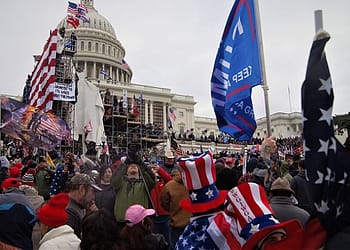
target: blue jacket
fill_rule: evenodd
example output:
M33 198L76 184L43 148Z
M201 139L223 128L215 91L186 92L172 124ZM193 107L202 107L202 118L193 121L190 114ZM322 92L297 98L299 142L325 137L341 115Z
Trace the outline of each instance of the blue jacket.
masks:
M8 190L4 193L0 195L0 241L25 250L33 249L32 242L32 233L34 225L37 220L34 209L29 200L25 197L24 192L14 188Z

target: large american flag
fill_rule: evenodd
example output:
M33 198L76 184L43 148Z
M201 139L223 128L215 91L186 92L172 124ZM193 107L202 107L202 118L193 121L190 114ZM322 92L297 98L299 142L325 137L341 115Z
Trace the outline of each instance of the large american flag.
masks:
M344 206L344 191L347 189L350 166L350 155L345 150L344 146L335 138L332 114L333 103L334 97L332 83L324 48L330 37L327 32L322 32L317 35L310 52L305 81L302 86L303 131L304 141L305 165L310 188L316 209L321 215L321 220L330 235L342 229L343 225L343 221L350 221L350 216L349 207Z
M51 32L50 36L45 45L39 61L37 63L33 71L30 85L29 104L38 108L45 111L49 111L52 109L52 105L54 96L55 78L56 57L57 49L57 28Z
M177 242L175 249L180 250L180 249L207 250L218 249L222 250L229 249L241 249L241 248L245 241L239 236L236 225L235 221L222 211L217 213L199 216L197 217L192 217L190 222L187 226Z

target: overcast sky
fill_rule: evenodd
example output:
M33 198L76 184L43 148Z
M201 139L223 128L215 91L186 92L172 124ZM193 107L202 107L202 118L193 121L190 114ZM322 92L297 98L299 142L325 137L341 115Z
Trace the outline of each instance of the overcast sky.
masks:
M126 50L126 60L134 72L132 82L169 88L176 93L194 96L196 102L195 115L214 117L210 94L210 81L214 62L221 37L228 15L233 5L234 0L95 0L94 5L98 12L109 20L116 32L117 38ZM325 48L333 82L335 97L333 115L349 113L350 77L349 63L350 59L349 42L350 18L350 0L331 1L327 0L259 0L260 15L267 81L270 89L268 93L271 114L277 112L301 111L300 88L305 75L308 56L315 30L314 25L314 11L322 8L324 27L331 35L331 39ZM26 1L13 0L2 2L2 9L0 17L0 29L2 33L1 46L1 59L2 93L17 95L21 94L27 74L31 73L34 66L32 54L41 54L45 42L49 35L49 30L54 28L65 16L68 3L66 0L34 0ZM265 116L263 89L258 86L253 89L253 102L256 118ZM287 92L290 87L290 96Z

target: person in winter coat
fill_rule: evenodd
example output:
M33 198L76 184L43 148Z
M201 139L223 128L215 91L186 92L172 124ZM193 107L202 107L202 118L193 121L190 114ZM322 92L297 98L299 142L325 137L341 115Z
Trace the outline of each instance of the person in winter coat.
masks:
M43 197L39 195L37 190L33 187L28 185L21 185L20 187L19 185L19 190L23 191L25 195L28 199L31 204L32 204L35 211L36 212L44 203L45 202ZM33 246L33 250L37 250L39 247L39 242L41 238L40 230L39 227L39 223L35 223L33 230L32 236Z
M3 190L3 194L0 194L0 205L1 209L0 218L0 242L2 242L15 247L26 250L33 250L32 237L32 233L34 225L36 220L35 211L33 206L30 202L25 196L23 191L19 190L19 187L21 184L17 179L13 178L7 178L2 182L1 186Z
M0 186L2 182L2 181L8 178L9 176L9 168L10 164L7 158L5 157L7 156L1 156L0 159ZM0 193L2 191L1 187L0 189Z
M73 153L69 152L67 153L66 153L63 159L63 163L58 163L56 166L55 172L54 172L50 188L50 196L57 194L61 192L68 192L69 186L70 181L75 174L75 173L80 171L79 166L75 159L75 155Z
M69 201L69 196L65 193L61 193L54 196L44 205L38 210L37 215L39 219L40 223L40 229L42 236L40 243L39 250L63 250L68 249L72 250L76 249L80 249L80 240L74 233L72 228L66 224L68 217L68 215L65 209Z
M152 170L156 177L156 182L151 192L152 205L156 212L156 214L153 218L153 226L152 231L155 233L159 233L163 235L168 243L170 244L170 240L169 219L169 211L164 209L160 201L160 196L161 192L168 181L172 180L172 176L163 168L158 165L159 164L155 164L151 166Z
M115 170L113 174L111 182L116 190L116 198L114 208L114 215L118 223L123 224L125 212L129 206L135 204L139 204L147 208L151 207L150 200L150 193L155 183L155 177L151 169L144 164L140 158L135 155L131 156L129 155L124 164Z
M311 214L315 211L313 203L308 185L308 183L306 179L306 175L304 163L304 159L299 160L299 168L298 166L299 171L297 175L293 177L291 184L291 187L295 193L295 196L298 201L298 207L299 207L305 210L310 214Z
M67 225L73 228L75 234L81 239L81 226L82 220L85 215L87 210L92 211L98 209L95 204L95 195L96 191L102 191L102 189L98 187L95 183L95 181L92 177L87 174L77 174L71 178L71 187L69 193L68 192L69 198L69 202L66 208L68 215Z
M49 168L48 169L48 164L44 159L40 159L38 164L34 180L35 180L35 184L37 188L39 195L43 196L45 200L48 200L50 197L50 189L51 181L53 174Z
M287 179L290 184L292 182L292 178L293 178L289 172L288 165L289 164L285 161L281 161L280 170L281 171L281 175L280 177Z
M296 219L300 222L301 225L305 225L311 215L305 210L298 207L294 204L292 199L292 195L294 195L294 191L290 187L288 180L283 178L278 178L271 184L270 195L271 197L269 201L277 219L281 222Z
M116 194L115 189L112 185L111 182L112 172L112 168L109 166L101 169L100 176L100 182L98 185L102 190L101 192L97 192L96 195L95 201L97 208L101 209L104 208L112 217L114 214L114 207Z
M176 242L189 222L192 215L192 213L188 211L181 208L179 204L181 200L185 199L189 197L188 191L183 183L179 169L175 167L171 173L173 179L166 183L163 189L160 194L160 201L163 208L170 212L170 228L171 248L174 249Z

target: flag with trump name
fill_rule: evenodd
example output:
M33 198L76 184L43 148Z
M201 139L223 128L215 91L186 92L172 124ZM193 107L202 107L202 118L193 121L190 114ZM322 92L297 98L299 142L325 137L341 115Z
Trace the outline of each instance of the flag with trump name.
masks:
M330 38L328 32L322 31L317 34L311 49L308 61L306 76L302 86L303 133L303 148L305 156L305 164L308 182L315 208L321 215L321 221L330 236L344 228L344 222L350 221L350 212L349 199L345 194L349 192L350 156L349 152L346 152L345 148L336 138L334 132L334 125L332 115L334 96L333 88L327 60L324 50L326 44Z
M227 21L216 57L211 80L211 91L212 103L217 119L217 123L220 130L227 133L241 141L250 139L256 128L255 118L251 98L251 88L262 83L262 79L260 57L259 44L256 23L254 0L237 0L234 4Z

